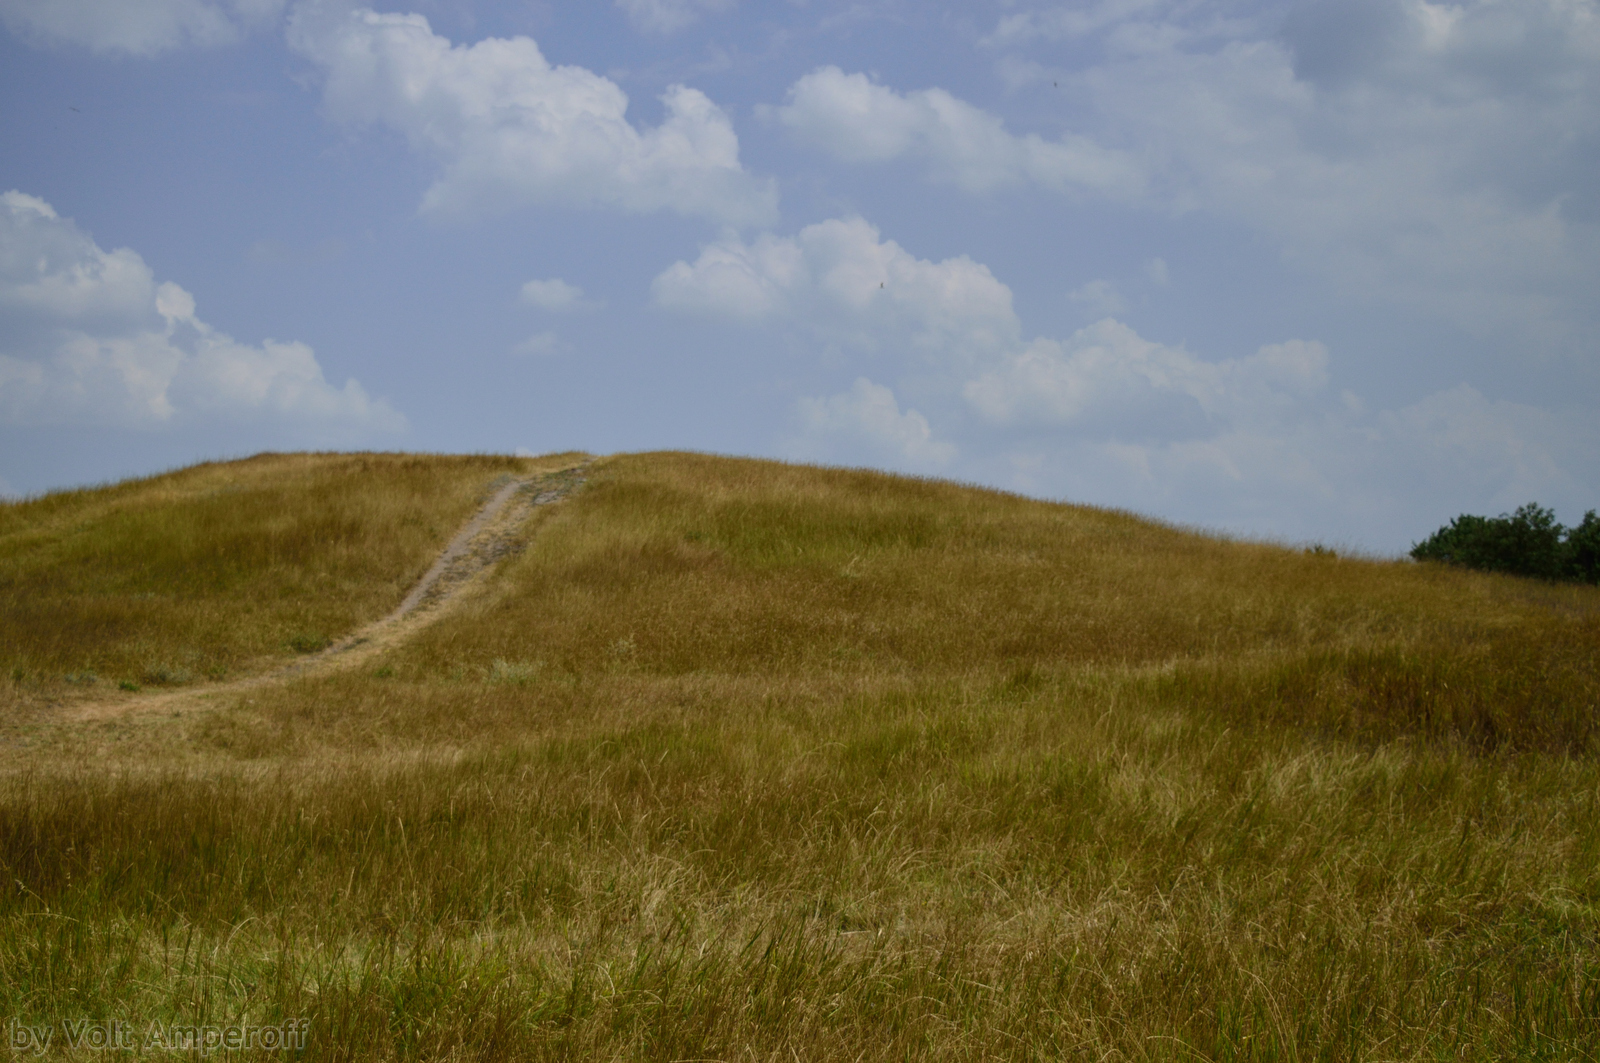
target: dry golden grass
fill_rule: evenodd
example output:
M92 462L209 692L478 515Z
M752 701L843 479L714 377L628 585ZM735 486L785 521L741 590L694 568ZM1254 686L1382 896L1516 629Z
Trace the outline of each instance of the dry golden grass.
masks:
M245 672L319 646L392 608L496 481L542 467L538 460L488 456L430 457L396 454L265 454L244 461L211 463L139 481L0 505L0 670L14 683L55 696L99 684L172 684Z
M1206 701L1211 709L1322 728L1458 734L1484 744L1584 749L1591 739L1600 635L1600 594L1591 588L1540 585L1401 562L1358 560L1206 537L1113 512L1049 504L942 482L672 454L631 457L601 465L579 503L553 514L528 553L507 569L495 595L428 631L398 664L430 676L485 671L497 660L577 675L621 668L660 676L710 672L798 677L822 674L907 677L1064 675L1085 669L1142 672L1169 702Z
M292 681L190 713L38 727L0 783L0 1013L34 1023L97 1018L206 1024L311 1017L310 1057L360 1059L1593 1059L1600 1047L1600 777L1594 748L1600 592L1211 539L1114 514L875 474L659 453L599 461L582 493L536 513L533 540L479 595L367 670Z

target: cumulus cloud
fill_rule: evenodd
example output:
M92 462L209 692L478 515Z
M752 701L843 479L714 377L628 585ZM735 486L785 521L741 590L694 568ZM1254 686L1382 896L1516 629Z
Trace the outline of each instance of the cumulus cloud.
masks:
M738 0L616 0L616 6L624 11L635 28L643 32L672 33L691 25L705 15L731 10Z
M763 320L798 321L832 340L850 342L866 349L913 349L948 360L969 361L1016 343L1020 326L1012 306L1012 292L980 264L963 255L935 263L914 256L861 218L827 220L802 229L793 239L764 234L748 243L734 237L705 246L695 263L679 261L656 277L651 288L656 304L671 310L752 322Z
M1398 507L1415 498L1435 497L1452 516L1476 499L1488 499L1487 506L1504 511L1533 499L1581 501L1587 509L1593 501L1600 454L1600 434L1588 413L1562 414L1525 404L1488 398L1464 383L1429 396L1396 410L1379 412L1359 427L1350 449L1363 448L1398 462L1404 477L1390 477Z
M1112 439L1125 436L1190 437L1216 433L1220 425L1280 423L1304 412L1300 400L1322 390L1329 381L1327 351L1319 342L1297 341L1265 346L1249 357L1209 363L1184 349L1144 340L1130 327L1109 317L1061 341L1041 337L962 388L965 398L993 423L1045 425Z
M1585 417L1487 398L1467 385L1456 385L1395 409L1374 410L1352 393L1334 389L1327 349L1312 340L1265 345L1251 355L1210 361L1190 351L1146 339L1124 324L1107 319L1062 340L1043 338L960 388L967 407L979 415L980 425L955 436L972 473L1034 493L1152 512L1214 528L1299 541L1314 539L1399 551L1456 513L1508 510L1533 498L1564 507L1574 515L1589 505L1600 474L1600 435ZM929 410L933 426L962 423L957 409Z
M1335 279L1346 292L1415 307L1457 323L1510 330L1539 343L1568 342L1600 278L1600 183L1593 179L1600 135L1600 12L1591 0L1501 0L1451 4L1412 0L1307 0L1283 18L1273 11L1159 0L1106 0L1090 4L1047 4L1005 14L990 39L1007 69L1028 63L1016 53L1036 42L1068 40L1088 60L1059 75L1081 105L1072 117L1081 133L1108 138L1148 162L1147 204L1176 212L1201 211L1241 222L1267 235L1295 264Z
M861 376L847 392L824 398L803 398L797 403L802 426L808 437L797 445L802 449L825 454L855 445L894 467L926 468L945 465L955 454L955 447L949 443L935 439L927 418L917 410L902 410L892 390Z
M787 104L776 111L779 120L802 139L846 162L876 163L909 156L925 163L933 176L975 193L1030 183L1053 191L1090 190L1109 195L1136 195L1143 183L1141 168L1128 155L1101 146L1086 137L1071 134L1052 142L1032 133L1019 136L1006 130L1000 118L936 88L902 94L869 80L863 73L848 74L831 65L801 77L789 90Z
M69 44L85 47L96 53L122 53L146 57L185 46L205 47L236 43L248 30L272 23L283 9L286 0L0 0L0 18L13 33L40 44Z
M338 389L327 382L311 349L303 343L267 341L259 346L241 344L198 319L193 295L172 282L158 283L140 255L126 248L105 252L87 234L39 198L13 191L0 195L0 385L0 422L10 425L78 424L152 427L220 417L268 419L385 431L402 427L405 421L382 400L372 400L354 379Z
M1463 383L1394 410L1371 410L1356 394L1333 389L1329 352L1320 342L1299 340L1267 345L1244 357L1207 360L1186 349L1147 340L1126 324L1107 318L1062 340L1039 338L961 386L961 395L989 428L985 447L1020 489L1184 516L1186 520L1292 538L1327 536L1333 528L1365 542L1397 548L1453 514L1485 504L1505 510L1533 498L1576 504L1592 494L1600 466L1595 454L1600 434L1581 417L1489 398Z
M1065 337L1025 337L1009 288L981 264L964 257L935 262L917 258L861 218L820 222L794 235L720 240L658 274L652 289L658 306L772 331L816 348L822 366L836 363L830 350L849 344L875 359L873 373L836 395L798 400L801 435L787 443L793 456L951 473L1043 494L1159 512L1200 523L1292 538L1341 536L1397 550L1447 517L1490 500L1506 509L1533 498L1574 505L1600 481L1600 434L1580 417L1489 399L1466 385L1453 386L1395 409L1376 409L1336 383L1333 353L1314 339L1289 339L1230 356L1212 357L1142 336L1131 326L1110 316ZM906 409L895 395L898 388L914 389L917 409Z
M1304 396L1297 417L1219 417L1207 431L1182 438L1097 437L1069 432L1013 439L995 464L1016 488L1170 515L1209 526L1294 540L1340 539L1356 545L1399 552L1458 512L1501 512L1533 499L1561 507L1574 519L1592 504L1600 436L1584 419L1530 406L1490 399L1462 384L1397 409L1366 413L1353 401L1320 402L1324 395Z
M577 309L587 306L582 288L568 283L559 278L529 280L521 287L520 297L523 303L549 311L559 312Z
M551 66L531 37L490 38L471 45L456 45L433 32L426 18L416 14L386 14L313 0L296 8L290 18L289 45L324 71L324 101L329 114L339 121L380 124L404 134L413 149L436 160L443 171L422 199L424 213L467 216L538 204L602 207L637 213L667 210L735 225L768 222L776 212L776 184L753 176L740 165L738 139L726 114L700 91L675 84L662 97L667 116L659 126L642 132L626 120L627 97L615 83L579 66Z

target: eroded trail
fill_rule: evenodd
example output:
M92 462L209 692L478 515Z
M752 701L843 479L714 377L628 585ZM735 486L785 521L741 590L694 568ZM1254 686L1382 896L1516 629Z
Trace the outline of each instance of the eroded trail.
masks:
M561 501L584 483L592 458L566 469L513 479L503 485L453 537L426 573L391 613L325 648L270 671L234 681L200 685L159 693L130 693L66 706L65 715L85 721L176 709L326 671L355 667L400 643L421 628L443 616L463 593L483 580L495 562L524 548L521 528L535 509Z

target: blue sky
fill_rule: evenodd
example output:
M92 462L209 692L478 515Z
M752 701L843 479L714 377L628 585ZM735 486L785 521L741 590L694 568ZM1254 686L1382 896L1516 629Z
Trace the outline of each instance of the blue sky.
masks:
M1600 496L1600 4L1593 0L1345 0L1288 4L1193 0L943 4L649 0L563 4L461 0L0 0L0 491L25 494L271 448L361 448L454 451L695 449L904 470L1108 506L1241 534L1397 553L1459 512L1497 513L1536 499L1573 524Z

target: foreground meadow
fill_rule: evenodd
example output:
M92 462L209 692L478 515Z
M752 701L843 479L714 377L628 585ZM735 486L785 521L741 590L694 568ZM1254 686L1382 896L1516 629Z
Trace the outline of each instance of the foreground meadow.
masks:
M204 1027L309 1020L304 1059L1593 1059L1600 1049L1600 591L1212 539L1116 514L901 477L677 454L603 458L580 493L529 518L525 544L474 595L377 661L163 711L75 717L82 671L144 668L150 656L251 666L306 629L328 638L389 606L513 459L373 459L360 475L396 508L339 540L345 580L297 576L334 564L317 548L260 555L120 627L120 643L88 626L17 636L0 787L0 1020L56 1029L50 1055L103 1058L66 1045L60 1024L87 1020ZM37 502L0 513L0 594L13 604L48 584L59 616L140 579L141 551L109 547L70 570L71 536L101 536L118 489ZM274 488L281 540L326 523L342 456L319 456ZM191 529L194 556L233 557L229 510L200 522L180 500L163 520ZM367 591L360 544L415 525L428 533L377 550L388 582ZM226 640L189 612L238 616ZM433 493L384 489L401 473Z

